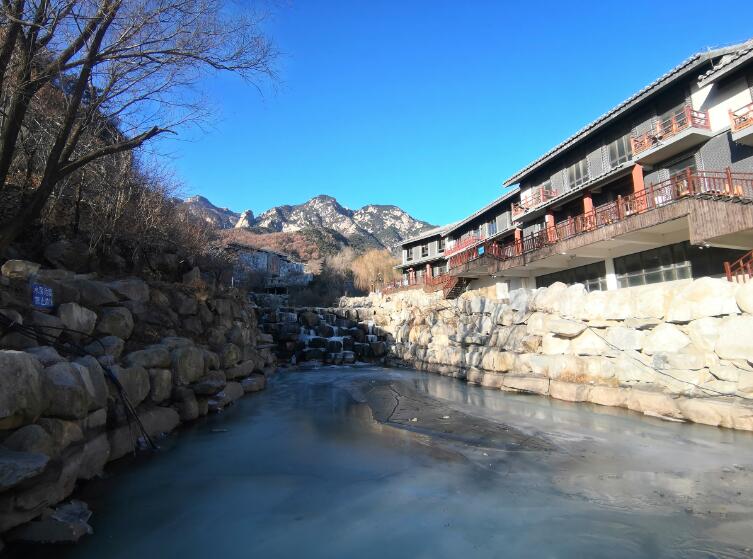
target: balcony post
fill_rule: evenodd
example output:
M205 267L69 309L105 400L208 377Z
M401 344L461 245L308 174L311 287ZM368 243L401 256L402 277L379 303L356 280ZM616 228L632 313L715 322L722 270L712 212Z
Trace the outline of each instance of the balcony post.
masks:
M557 234L555 226L555 220L553 210L550 209L546 211L545 219L546 235L548 242L553 243L557 241Z
M631 171L633 190L634 197L638 211L642 212L646 210L645 185L642 165L636 164Z
M519 227L514 230L514 247L515 247L514 251L516 256L522 254L522 231Z

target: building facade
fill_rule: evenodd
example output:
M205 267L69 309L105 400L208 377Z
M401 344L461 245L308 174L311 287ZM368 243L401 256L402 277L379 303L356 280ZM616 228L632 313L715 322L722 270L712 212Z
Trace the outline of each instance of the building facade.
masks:
M488 206L456 224L440 229L437 235L446 238L444 256L448 268L445 280L478 286L501 283L510 288L546 286L556 281L584 284L588 290L611 289L725 273L724 262L733 262L753 249L753 40L742 44L700 53L685 61L506 180L507 193ZM411 263L404 258L401 267L407 272Z

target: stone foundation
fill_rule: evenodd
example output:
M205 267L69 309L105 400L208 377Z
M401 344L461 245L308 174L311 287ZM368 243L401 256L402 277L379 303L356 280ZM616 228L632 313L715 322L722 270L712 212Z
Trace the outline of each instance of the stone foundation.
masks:
M489 388L538 394L569 401L621 407L654 416L753 431L753 283L738 285L721 279L703 278L679 284L662 284L604 292L586 292L583 286L558 284L536 290L514 289L503 299L491 299L470 291L457 300L443 300L440 293L430 294L416 291L341 300L341 313L354 313L362 320L371 320L388 339L389 354L394 363L461 379Z

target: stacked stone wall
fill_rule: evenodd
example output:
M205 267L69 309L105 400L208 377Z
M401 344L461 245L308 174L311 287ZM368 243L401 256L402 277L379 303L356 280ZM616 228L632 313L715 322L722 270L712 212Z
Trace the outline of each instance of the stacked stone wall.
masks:
M24 538L51 531L40 529L56 519L52 506L71 495L78 481L99 476L108 462L127 455L145 442L122 400L110 373L118 380L150 437L158 438L183 423L224 408L245 393L262 390L275 365L271 336L260 331L257 325L258 310L234 290L216 291L202 283L197 269L187 275L182 284L143 281L136 278L103 279L62 270L44 270L36 263L10 260L3 265L0 280L0 314L23 329L8 327L0 335L0 534L6 539ZM53 289L53 308L42 310L30 306L33 284L45 285ZM29 331L46 336L42 341L28 335Z
M389 353L394 363L458 378L489 388L534 393L563 400L621 407L649 415L753 431L753 283L740 285L719 279L702 278L688 282L662 284L612 291L587 292L581 284L567 286L560 283L538 290L511 290L502 300L467 293L457 300L443 300L440 294L427 294L417 291L342 300L341 306L373 321L389 341Z

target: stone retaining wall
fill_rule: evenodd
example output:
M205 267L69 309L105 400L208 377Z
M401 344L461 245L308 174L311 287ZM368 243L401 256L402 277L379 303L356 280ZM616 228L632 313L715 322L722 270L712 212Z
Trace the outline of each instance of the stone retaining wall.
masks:
M53 337L66 348L43 345L15 330L0 334L0 532L6 540L48 533L43 528L57 518L50 507L70 496L78 480L86 480L101 474L106 464L133 451L140 433L128 418L114 385L105 374L108 369L117 377L150 436L168 433L181 423L220 410L244 394L265 388L265 377L275 371L271 337L257 328L257 309L247 303L236 290L215 292L201 282L197 269L187 275L183 284L150 283L134 278L107 281L62 270L40 270L39 264L10 260L3 265L0 281L0 313L18 323ZM55 307L45 312L30 308L30 284L38 283L53 287ZM84 346L89 355L77 357L73 346Z
M739 285L719 279L703 278L679 284L662 284L612 291L586 292L583 286L557 283L545 289L511 291L505 299L493 299L467 293L457 300L443 300L440 294L428 294L417 291L342 300L341 307L365 320L372 320L389 340L389 351L395 363L458 378L485 387L547 395L562 400L628 408L648 415L753 431L753 283Z

